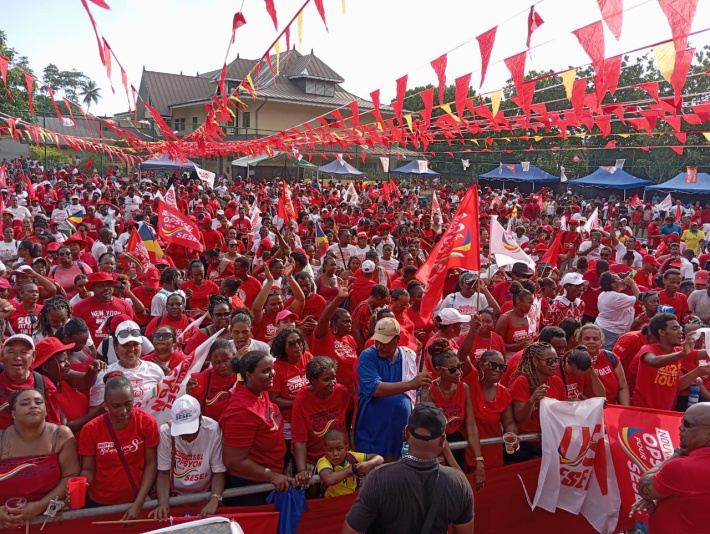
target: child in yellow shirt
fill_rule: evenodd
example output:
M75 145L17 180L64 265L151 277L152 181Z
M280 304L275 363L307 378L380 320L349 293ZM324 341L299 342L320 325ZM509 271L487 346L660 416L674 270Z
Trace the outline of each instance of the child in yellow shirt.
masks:
M325 497L332 497L351 494L357 491L359 478L364 476L375 467L384 463L384 459L378 455L369 455L348 450L346 437L344 433L334 429L325 434L324 441L325 456L319 459L316 466L317 473L320 477L322 483L326 488Z

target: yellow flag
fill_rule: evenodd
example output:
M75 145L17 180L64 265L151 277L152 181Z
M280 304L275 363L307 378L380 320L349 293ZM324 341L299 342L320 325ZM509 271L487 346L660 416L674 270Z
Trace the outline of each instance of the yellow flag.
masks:
M300 52L302 41L303 17L303 11L300 11L297 18L298 40L298 44L297 48Z
M346 12L346 2L345 0L341 0L342 9L342 13L345 14Z
M666 81L670 84L674 68L676 55L675 50L675 46L673 40L653 47L653 51L655 55L659 68L661 74Z
M275 44L276 67L276 76L278 76L280 72L280 40L277 40Z
M408 127L411 132L413 132L412 123L412 114L405 114L404 117L407 123Z
M444 104L440 106L442 110L443 110L457 122L460 122L460 120L457 116L452 113L450 104Z
M533 138L536 142L542 140L543 138L543 136L534 136Z
M628 138L630 135L631 134L626 134L622 133L617 135L621 136L620 137L624 138Z
M256 92L254 84L250 73L248 73L246 78L247 82L251 88L252 92L255 94Z
M710 141L710 132L702 132L703 135L707 141Z
M566 93L567 100L571 100L573 86L576 76L576 69L573 68L562 73L561 74Z
M478 140L474 139L471 139L472 142L478 146L479 146Z
M495 117L499 111L502 94L502 90L498 90L493 92L489 95L491 100L492 112L493 117Z

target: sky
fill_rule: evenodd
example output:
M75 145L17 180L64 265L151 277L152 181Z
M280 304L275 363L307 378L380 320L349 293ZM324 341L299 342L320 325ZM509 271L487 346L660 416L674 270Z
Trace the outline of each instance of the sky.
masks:
M484 93L500 89L510 76L502 60L525 50L528 12L532 3L545 22L533 35L526 70L558 70L590 63L572 31L601 19L597 0L345 0L346 10L343 15L341 0L324 0L328 31L324 26L313 1L305 8L301 53L313 52L345 79L344 89L368 99L371 91L380 88L383 103L395 97L395 80L408 73L410 87L438 82L429 62L448 52L447 80L451 85L458 76L472 72L472 86L478 91L480 80L480 53L475 37L498 25L489 69L482 89ZM241 9L248 23L238 31L227 61L238 56L254 59L261 56L278 35L266 11L264 0L177 0L106 0L112 9L108 11L89 3L99 29L127 73L131 84L139 88L142 69L191 75L221 68L230 39L233 14ZM61 70L78 69L94 79L102 89L102 100L91 109L94 114L109 115L127 110L128 103L115 62L112 77L115 94L111 92L89 19L79 0L0 0L0 28L6 32L9 46L28 58L39 79L46 64L53 63ZM657 0L624 0L623 29L619 43L605 26L605 57L609 57L670 39L672 34ZM275 0L280 32L305 0ZM699 0L692 32L710 28L710 0ZM691 45L699 47L710 43L710 30L690 38ZM291 31L291 46L298 41L295 22ZM285 51L285 39L281 40L281 50Z

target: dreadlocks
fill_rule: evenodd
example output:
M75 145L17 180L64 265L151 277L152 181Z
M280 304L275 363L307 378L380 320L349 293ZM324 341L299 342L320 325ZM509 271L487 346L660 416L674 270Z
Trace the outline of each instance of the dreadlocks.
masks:
M517 368L512 375L510 380L511 384L519 376L523 376L527 377L529 387L531 392L535 391L540 384L533 362L534 359L540 356L545 350L552 349L552 347L549 343L543 342L539 342L528 345L523 352Z
M72 315L72 306L64 296L55 296L45 301L44 306L37 316L37 320L34 334L43 338L54 336L54 331L48 319L48 314L53 311L66 311L66 319L68 320Z

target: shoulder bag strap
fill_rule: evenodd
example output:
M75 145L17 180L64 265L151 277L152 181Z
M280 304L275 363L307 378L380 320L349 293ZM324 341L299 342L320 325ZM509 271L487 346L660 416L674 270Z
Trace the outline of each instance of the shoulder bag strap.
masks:
M111 436L115 448L125 471L130 484L137 496L139 489L131 472L127 461L123 452L115 431L110 422L108 413L105 413L103 417L106 426Z
M422 527L421 534L429 534L433 526L433 523L436 517L442 501L444 492L443 491L439 492L438 488L441 470L441 466L437 466L437 470L432 500L430 504Z
M171 455L170 472L170 476L169 485L171 492L174 490L174 477L176 465L176 442L175 437L171 435Z

